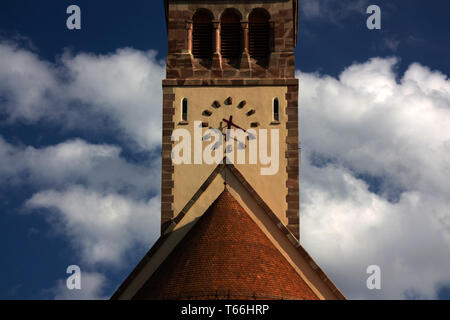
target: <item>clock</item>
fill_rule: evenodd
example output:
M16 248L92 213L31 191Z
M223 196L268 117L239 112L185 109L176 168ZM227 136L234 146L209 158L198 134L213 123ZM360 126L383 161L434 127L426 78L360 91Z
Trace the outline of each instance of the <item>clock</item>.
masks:
M220 130L227 141L229 137L226 133L227 129L241 130L247 134L247 139L251 140L256 138L253 133L247 130L251 128L257 128L260 126L259 122L251 121L256 113L255 109L248 106L246 100L241 100L238 104L233 104L233 100L232 97L228 97L223 103L223 104L216 100L211 103L211 107L202 111L202 126ZM209 120L218 117L214 117L216 113L219 113L219 122L216 127L212 126L209 126L210 122ZM243 149L246 147L245 142L239 141L233 137L233 139L237 142L238 149ZM232 152L232 146L228 145L225 153ZM217 142L213 149L217 149L221 144ZM204 138L205 141L211 137L207 135ZM239 121L235 118L241 118L240 124ZM242 113L240 117L238 113Z

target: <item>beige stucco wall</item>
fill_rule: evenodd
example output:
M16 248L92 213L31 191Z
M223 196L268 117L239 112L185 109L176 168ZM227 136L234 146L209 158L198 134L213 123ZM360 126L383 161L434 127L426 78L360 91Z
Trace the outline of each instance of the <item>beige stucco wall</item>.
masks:
M220 122L224 128L227 124L222 121L223 118L228 119L231 114L235 123L244 129L249 129L252 122L259 122L259 127L253 129L268 129L268 141L270 141L270 129L279 129L279 165L278 172L274 175L261 175L261 167L268 167L268 165L261 165L258 158L257 164L249 164L249 141L245 140L246 164L235 164L236 168L243 174L245 178L277 215L283 223L287 224L285 213L287 208L286 197L287 193L286 182L287 178L285 153L286 149L286 137L287 131L284 124L287 119L284 111L286 107L286 101L285 96L288 89L284 86L258 86L252 87L247 86L243 87L184 87L174 88L175 100L174 104L175 112L173 119L176 129L187 129L191 135L191 160L194 161L194 147L193 143L194 131L194 121L208 122L208 127L219 128ZM174 166L174 188L173 193L174 197L173 208L175 216L179 213L215 168L216 164L211 165L203 164L180 164ZM279 99L280 124L273 124L273 98ZM188 98L188 124L181 124L182 102L184 98ZM242 100L246 100L246 106L240 110L237 106ZM233 104L225 105L224 101L229 97L233 98ZM213 108L212 103L216 100L222 105L218 108ZM203 151L212 141L202 141ZM202 116L204 109L212 112L211 116ZM250 117L246 114L251 108L257 112ZM234 148L236 157L237 149L235 143ZM203 128L203 133L209 128ZM222 149L226 148L223 142Z

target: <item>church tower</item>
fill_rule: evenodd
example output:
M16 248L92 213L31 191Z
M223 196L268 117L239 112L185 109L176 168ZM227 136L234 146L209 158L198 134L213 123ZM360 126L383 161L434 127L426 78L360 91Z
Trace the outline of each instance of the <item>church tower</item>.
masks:
M166 77L163 81L161 219L161 236L147 254L114 295L114 299L344 299L343 295L299 243L299 174L298 81L295 77L295 61L294 50L297 43L298 15L298 0L268 0L234 1L202 0L197 1L165 0L165 10L168 34L168 51L166 67Z
M163 82L163 145L162 222L163 227L178 215L214 170L215 165L194 163L194 149L192 144L191 165L173 165L171 157L173 146L171 138L174 129L182 128L190 131L193 138L195 121L199 121L204 128L224 128L228 125L224 120L232 119L234 124L245 130L254 129L258 132L262 129L279 133L278 170L274 175L261 175L262 164L258 155L257 164L248 165L249 141L240 141L248 151L245 164L238 164L236 151L233 158L235 166L275 214L298 240L299 236L299 192L298 113L298 81L295 77L294 49L297 37L297 1L196 1L190 4L185 1L166 1L166 8L169 44L168 49L166 78ZM203 150L209 143L204 141Z

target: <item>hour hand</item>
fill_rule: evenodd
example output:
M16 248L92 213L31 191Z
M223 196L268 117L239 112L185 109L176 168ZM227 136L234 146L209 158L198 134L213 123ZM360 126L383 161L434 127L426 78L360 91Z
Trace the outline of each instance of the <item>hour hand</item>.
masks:
M227 120L228 119L222 119L226 124L227 122L227 128L230 129L232 128L230 127L234 127L243 131L245 132L247 131L243 129L237 125L232 121L232 116L229 116L231 117Z

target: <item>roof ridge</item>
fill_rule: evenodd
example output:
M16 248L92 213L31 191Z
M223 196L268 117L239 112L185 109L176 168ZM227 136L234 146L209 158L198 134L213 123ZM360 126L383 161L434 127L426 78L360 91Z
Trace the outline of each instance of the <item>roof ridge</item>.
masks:
M228 290L230 295L238 295L244 293L252 293L257 296L277 296L286 299L318 299L317 295L247 212L229 190L224 189L216 199L148 279L135 295L135 299L169 299L188 298L193 295L200 296L210 296L221 290Z

